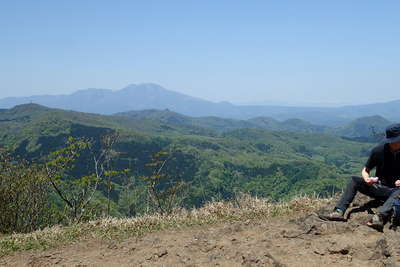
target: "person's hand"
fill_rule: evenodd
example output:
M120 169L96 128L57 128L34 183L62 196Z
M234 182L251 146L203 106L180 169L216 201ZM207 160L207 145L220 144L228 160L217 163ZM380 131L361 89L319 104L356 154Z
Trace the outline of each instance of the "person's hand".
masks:
M368 185L372 185L378 182L378 177L368 177L370 178L366 178L365 181ZM398 181L400 182L400 180ZM400 183L399 184L400 187Z
M396 180L395 182L395 186L398 187L400 187L400 180Z

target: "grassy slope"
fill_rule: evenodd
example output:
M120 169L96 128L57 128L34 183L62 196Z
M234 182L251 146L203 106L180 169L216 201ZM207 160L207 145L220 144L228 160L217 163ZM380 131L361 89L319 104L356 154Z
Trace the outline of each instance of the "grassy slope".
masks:
M41 250L68 244L84 239L93 238L104 238L110 240L122 240L132 237L139 237L152 232L163 230L179 229L183 227L187 227L232 222L237 222L249 220L268 220L275 217L291 215L317 210L328 203L331 199L315 199L307 197L297 197L288 202L276 203L271 203L268 199L254 198L247 196L243 196L234 202L217 202L209 203L200 209L186 210L179 210L168 216L159 214L147 215L141 217L126 219L107 218L65 227L56 226L26 234L14 234L0 237L0 257L11 254L15 252L27 250Z

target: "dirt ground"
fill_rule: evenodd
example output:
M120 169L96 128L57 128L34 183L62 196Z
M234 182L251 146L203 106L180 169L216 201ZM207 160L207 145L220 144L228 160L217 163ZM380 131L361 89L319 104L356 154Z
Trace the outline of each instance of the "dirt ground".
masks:
M382 234L364 225L371 216L363 207L353 207L353 212L348 222L328 222L320 220L315 213L301 214L291 218L275 218L268 221L251 221L183 229L175 231L156 232L140 238L133 238L121 242L100 240L89 240L63 247L42 251L20 253L0 259L1 266L123 266L260 266L395 266L400 265L400 232L389 228L389 223Z

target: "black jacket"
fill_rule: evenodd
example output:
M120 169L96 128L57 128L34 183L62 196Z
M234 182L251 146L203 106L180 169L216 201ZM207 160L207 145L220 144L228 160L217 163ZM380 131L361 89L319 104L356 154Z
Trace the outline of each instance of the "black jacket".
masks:
M370 156L365 165L366 168L370 170L376 168L375 176L377 176L383 185L391 187L395 187L395 181L400 179L400 152L392 153L388 144L382 144L373 148L371 152Z

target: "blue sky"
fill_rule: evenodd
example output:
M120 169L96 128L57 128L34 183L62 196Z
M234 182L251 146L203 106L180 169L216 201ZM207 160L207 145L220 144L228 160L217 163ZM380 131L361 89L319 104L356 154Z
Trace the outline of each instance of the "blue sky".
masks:
M73 1L30 1L16 0L0 2L0 98L11 96L25 96L39 94L64 94L87 88L100 88L119 89L131 83L154 82L172 90L214 101L281 103L285 104L328 103L357 104L379 102L400 99L400 1L340 1L223 1L193 1L189 0L173 1L105 1L97 0Z

